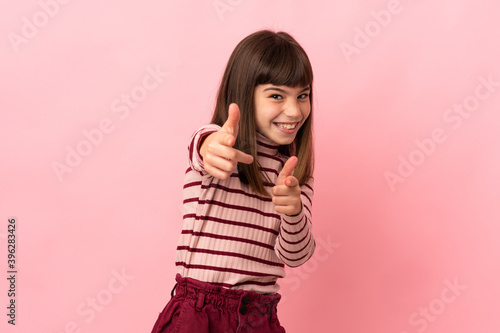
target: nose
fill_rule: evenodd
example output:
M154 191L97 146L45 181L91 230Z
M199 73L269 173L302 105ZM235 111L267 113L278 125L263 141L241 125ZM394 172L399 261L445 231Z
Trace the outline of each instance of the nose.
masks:
M300 120L302 116L302 115L299 103L297 101L293 101L293 100L287 103L284 113L289 119L294 120Z

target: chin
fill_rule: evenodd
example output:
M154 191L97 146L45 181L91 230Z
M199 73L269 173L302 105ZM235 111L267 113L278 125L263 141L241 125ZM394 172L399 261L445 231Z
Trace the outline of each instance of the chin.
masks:
M274 140L277 144L282 145L288 145L292 143L294 141L295 137L294 137L290 139L282 138L280 139L282 140L277 140L279 141Z

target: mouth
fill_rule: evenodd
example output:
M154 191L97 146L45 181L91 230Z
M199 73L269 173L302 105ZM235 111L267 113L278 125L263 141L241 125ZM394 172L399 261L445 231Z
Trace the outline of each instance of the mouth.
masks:
M287 134L290 134L295 132L298 127L299 122L277 122L273 123L278 129Z

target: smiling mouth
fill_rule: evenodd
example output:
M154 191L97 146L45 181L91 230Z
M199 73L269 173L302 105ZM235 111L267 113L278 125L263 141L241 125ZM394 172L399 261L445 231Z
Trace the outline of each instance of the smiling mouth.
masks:
M280 123L276 122L275 124L279 127L288 130L292 130L294 129L298 126L299 122L287 123Z

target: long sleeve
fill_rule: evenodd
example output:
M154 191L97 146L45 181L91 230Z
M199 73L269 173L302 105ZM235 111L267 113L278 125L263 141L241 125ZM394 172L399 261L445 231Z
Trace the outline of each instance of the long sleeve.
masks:
M210 133L215 132L221 129L221 127L215 124L204 125L196 130L191 137L190 142L188 146L189 159L189 166L194 170L203 174L208 173L204 169L203 159L199 151L198 147L201 137L205 135Z
M311 212L313 188L312 180L301 187L301 195L302 209L298 216L290 217L276 213L271 198L254 192L249 184L241 183L236 170L225 180L212 177L204 168L203 160L199 151L199 144L208 133L217 131L221 128L213 123L197 128L188 144L189 166L185 173L183 192L183 226L176 253L175 265L179 274L184 277L188 277L230 288L252 290L262 293L276 293L279 289L278 279L285 277L285 265L297 266L303 263L312 255L315 246L311 231ZM264 185L269 192L275 182L287 158L279 153L279 145L257 131L257 161L261 172L265 173L270 182Z
M307 261L313 254L315 249L315 243L312 231L312 214L311 210L312 206L314 182L314 178L311 178L307 183L301 186L301 191L302 211L296 216L289 216L285 214L280 214L281 222L279 234L276 240L275 249L277 255L285 264L291 267L296 267L301 265Z

